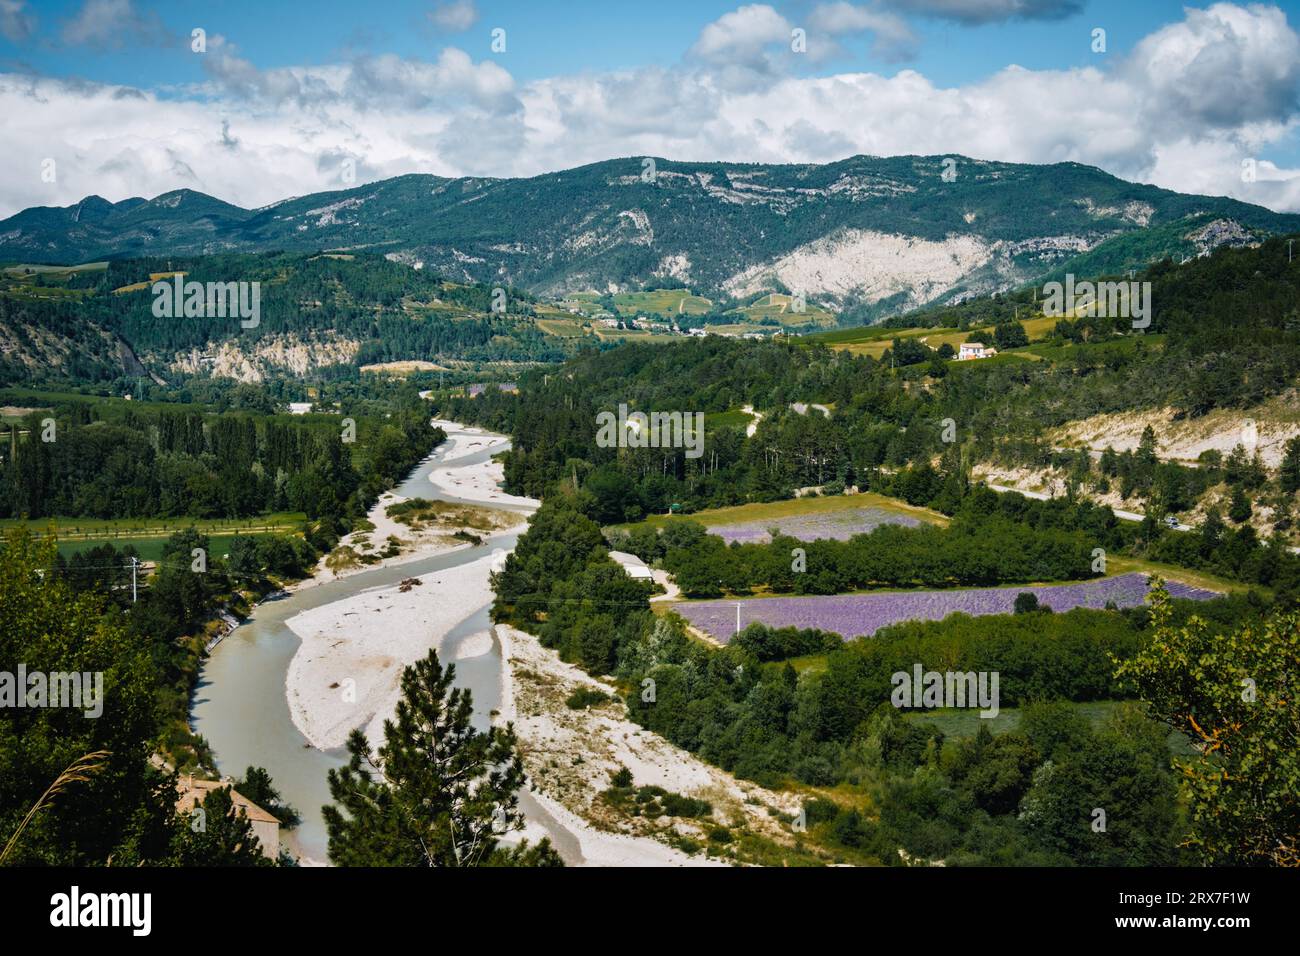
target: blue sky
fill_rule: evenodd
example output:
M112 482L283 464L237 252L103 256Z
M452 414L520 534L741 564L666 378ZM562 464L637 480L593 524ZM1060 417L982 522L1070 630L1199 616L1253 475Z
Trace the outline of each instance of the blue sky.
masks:
M176 38L172 49L127 43L117 49L62 45L57 38L61 26L77 17L84 0L45 0L36 11L39 43L16 43L0 35L0 66L26 65L39 72L156 89L203 80L201 64L187 53L189 31L196 25L231 38L246 56L263 68L329 63L356 51L386 51L409 57L431 57L439 48L453 44L476 56L489 55L490 28L507 28L509 66L516 79L526 81L560 73L679 63L703 27L742 4L712 0L656 0L652 3L611 0L526 0L485 0L476 4L478 20L468 31L438 31L427 16L433 4L419 0L388 0L378 5L346 0L315 0L311 3L270 0L178 1L164 4L136 3L138 10L155 13ZM1092 27L1106 28L1109 55L1128 53L1136 41L1163 24L1179 19L1184 4L1178 0L1088 0L1073 14L1050 20L1016 19L970 26L925 14L906 18L921 38L916 56L900 62L874 55L866 41L848 43L850 54L821 65L817 72L916 69L943 86L969 82L1014 63L1033 69L1094 65L1098 57L1090 49ZM813 3L773 4L796 24ZM1283 3L1282 9L1300 9L1300 5Z
M1300 2L1184 4L1170 0L803 0L762 3L710 0L515 2L508 0L319 0L313 3L116 0L0 0L0 134L9 145L0 182L0 215L37 203L67 204L93 191L114 200L188 185L246 205L416 170L451 175L527 175L617 156L654 155L693 160L823 162L855 153L950 153L1021 162L1084 161L1126 178L1190 192L1230 195L1278 208L1300 209ZM191 53L188 36L195 26L206 30L208 50ZM789 34L806 29L809 52L792 56ZM33 180L31 171L56 160L60 175ZM1106 30L1106 53L1091 50L1093 28ZM506 29L505 53L490 48L495 27Z

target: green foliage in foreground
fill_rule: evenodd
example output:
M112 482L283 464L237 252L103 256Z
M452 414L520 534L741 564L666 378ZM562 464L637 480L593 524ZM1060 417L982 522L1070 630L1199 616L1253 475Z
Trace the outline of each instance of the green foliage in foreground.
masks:
M197 829L177 811L176 775L163 772L152 764L164 723L157 693L167 673L160 645L152 645L138 629L132 614L108 603L99 592L77 589L54 570L55 542L36 540L23 529L10 530L0 556L0 664L11 675L24 663L28 672L102 674L102 713L90 719L83 714L98 707L82 697L82 706L0 706L0 844L8 844L4 861L11 865L101 866L106 865L266 865L245 817L235 814L224 789L211 792L204 803L206 826Z
M1158 717L1195 741L1201 754L1179 761L1191 805L1192 833L1187 842L1204 864L1300 866L1300 704L1295 685L1300 669L1300 612L1278 613L1261 622L1250 622L1226 635L1216 633L1199 617L1178 625L1166 598L1158 597L1153 608L1156 625L1153 640L1137 655L1120 665L1119 676L1131 681Z
M513 849L502 846L498 836L523 827L517 792L526 780L512 727L476 731L471 725L472 701L470 692L454 687L455 665L443 669L434 650L428 656L403 670L396 720L384 721L385 744L373 753L362 731L354 729L347 743L351 758L347 766L329 772L329 788L334 803L323 807L331 861L340 866L416 866L439 867L564 865L546 839L531 848L525 840Z

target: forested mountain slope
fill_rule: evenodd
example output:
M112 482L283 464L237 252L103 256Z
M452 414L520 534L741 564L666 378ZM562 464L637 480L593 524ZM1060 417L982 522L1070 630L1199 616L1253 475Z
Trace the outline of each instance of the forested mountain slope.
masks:
M113 261L98 269L40 272L22 267L5 273L0 285L0 384L110 380L153 374L159 382L180 374L211 374L257 382L270 375L309 375L331 367L403 360L556 361L567 353L562 340L539 332L533 320L532 296L503 287L503 312L492 311L492 288L447 282L436 275L370 254L322 255L234 253L199 257L174 256ZM240 318L154 314L156 279L172 284L178 271L187 283L258 283L259 311L255 325Z
M1300 218L1229 199L1186 195L1120 180L1095 168L1069 163L1039 166L940 156L855 157L824 165L686 163L630 157L524 179L446 178L414 174L339 191L294 198L257 210L245 210L186 189L113 204L94 196L68 208L29 208L0 223L0 258L18 262L69 263L95 259L260 250L367 250L425 266L457 280L512 284L538 292L639 287L649 282L678 281L710 294L741 294L772 287L804 292L866 317L1015 286L1061 268L1102 247L1092 266L1125 266L1171 255L1182 258L1223 243L1243 244L1267 233L1300 229ZM1152 239L1115 246L1116 240L1150 233Z

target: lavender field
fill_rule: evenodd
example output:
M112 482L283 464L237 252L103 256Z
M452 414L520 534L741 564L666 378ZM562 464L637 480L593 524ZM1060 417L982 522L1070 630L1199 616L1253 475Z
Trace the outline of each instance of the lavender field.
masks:
M709 533L719 536L728 544L735 542L748 543L767 543L770 539L769 528L776 526L782 533L803 541L822 539L846 540L856 534L867 533L884 524L896 524L912 527L922 524L918 519L879 508L861 508L714 526L708 526Z
M979 615L1012 613L1016 595L1027 591L1059 613L1077 607L1104 608L1108 601L1121 608L1141 605L1148 590L1147 575L1135 573L1067 585L856 594L850 595L766 598L741 601L740 626L756 621L775 627L821 628L848 638L871 634L885 626L907 620L940 620L954 612ZM674 609L696 627L725 644L736 632L736 602L708 601L677 604ZM1217 593L1170 581L1165 584L1172 597L1205 601L1217 597Z

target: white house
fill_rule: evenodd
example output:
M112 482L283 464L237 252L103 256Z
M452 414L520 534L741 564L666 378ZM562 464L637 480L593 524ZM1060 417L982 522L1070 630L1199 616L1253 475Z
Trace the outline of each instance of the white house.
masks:
M291 402L289 405L290 414L297 415L303 415L311 412L313 405L309 402Z
M629 553L617 551L609 551L610 558L619 564L627 575L635 580L653 581L652 572L638 556Z
M968 342L960 345L958 360L980 359L991 357L997 354L995 349L976 342Z

